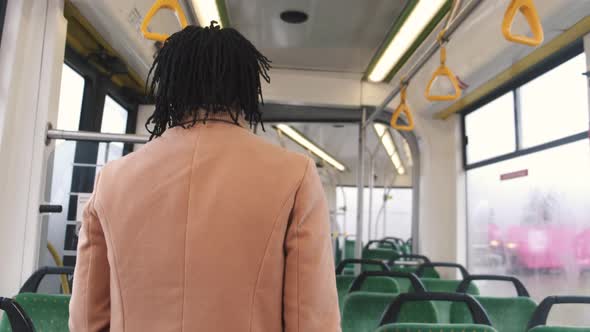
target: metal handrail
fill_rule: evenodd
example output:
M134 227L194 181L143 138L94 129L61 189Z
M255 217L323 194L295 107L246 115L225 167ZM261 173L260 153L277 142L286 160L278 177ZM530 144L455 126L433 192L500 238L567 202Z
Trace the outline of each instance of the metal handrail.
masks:
M47 139L52 140L86 141L95 142L116 142L136 144L144 144L149 141L149 137L144 135L128 134L101 133L97 132L81 131L70 131L54 129L48 129L47 134Z

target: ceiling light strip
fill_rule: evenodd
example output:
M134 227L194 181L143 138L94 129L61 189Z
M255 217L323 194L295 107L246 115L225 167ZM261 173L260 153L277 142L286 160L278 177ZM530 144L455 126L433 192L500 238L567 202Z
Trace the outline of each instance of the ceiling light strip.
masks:
M406 170L402 163L398 152L393 141L393 139L390 132L386 126L380 123L374 123L374 129L382 144L387 154L391 160L398 174L401 175L405 174Z
M284 134L296 143L312 153L326 162L338 170L342 172L348 169L344 165L304 136L296 130L290 126L285 124L279 124L273 127Z
M367 71L366 78L374 82L389 81L419 46L427 37L452 7L452 0L419 0L409 2L398 20L389 33L388 39L374 57Z

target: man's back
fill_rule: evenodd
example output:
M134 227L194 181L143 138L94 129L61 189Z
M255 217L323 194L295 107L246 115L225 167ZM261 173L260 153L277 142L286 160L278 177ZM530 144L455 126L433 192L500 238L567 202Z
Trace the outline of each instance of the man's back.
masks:
M87 207L80 236L79 255L72 306L72 331L95 331L110 326L111 331L281 331L339 331L339 319L327 208L319 177L311 160L262 141L248 130L231 123L212 120L189 129L173 128L138 151L105 167L96 183L94 196Z

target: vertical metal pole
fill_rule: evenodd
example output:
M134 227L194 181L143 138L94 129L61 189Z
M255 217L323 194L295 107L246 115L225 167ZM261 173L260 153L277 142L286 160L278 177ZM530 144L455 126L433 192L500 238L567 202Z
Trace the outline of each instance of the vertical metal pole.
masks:
M372 240L372 232L373 226L372 228L373 218L373 201L374 181L375 175L374 171L375 167L375 157L376 156L372 155L369 162L370 173L369 184L369 189L368 208L369 206L368 213L368 240Z
M384 204L383 210L383 214L382 233L382 237L386 237L387 235L387 208L389 192L389 186L387 186L384 191L384 200L383 204Z
M586 56L586 72L590 71L590 34L588 34L584 36L583 40L585 56ZM587 83L588 81L588 94L590 100L590 76L586 76L588 77ZM588 127L588 132L590 136L590 122L589 120ZM589 110L589 116L590 114L590 108Z
M364 191L364 172L365 152L366 132L366 128L365 124L366 120L366 109L362 108L361 121L359 125L358 154L357 184L357 223L356 232L355 253L355 257L360 258L362 257L363 239L363 215L364 201L363 197ZM355 270L356 275L360 273L360 265L356 265Z

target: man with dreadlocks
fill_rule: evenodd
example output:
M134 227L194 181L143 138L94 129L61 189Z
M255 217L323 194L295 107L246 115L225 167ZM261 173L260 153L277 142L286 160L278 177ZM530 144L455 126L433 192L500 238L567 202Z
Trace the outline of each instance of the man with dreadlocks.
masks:
M288 332L341 331L327 206L320 180L312 160L305 156L286 151L257 137L250 129L262 122L259 104L262 100L261 78L268 81L269 61L246 39L234 29L220 27L213 23L208 27L189 26L167 39L157 55L150 73L151 82L149 91L155 102L155 110L146 125L151 134L151 141L138 151L105 166L97 177L93 195L84 210L70 310L70 331L227 331Z

